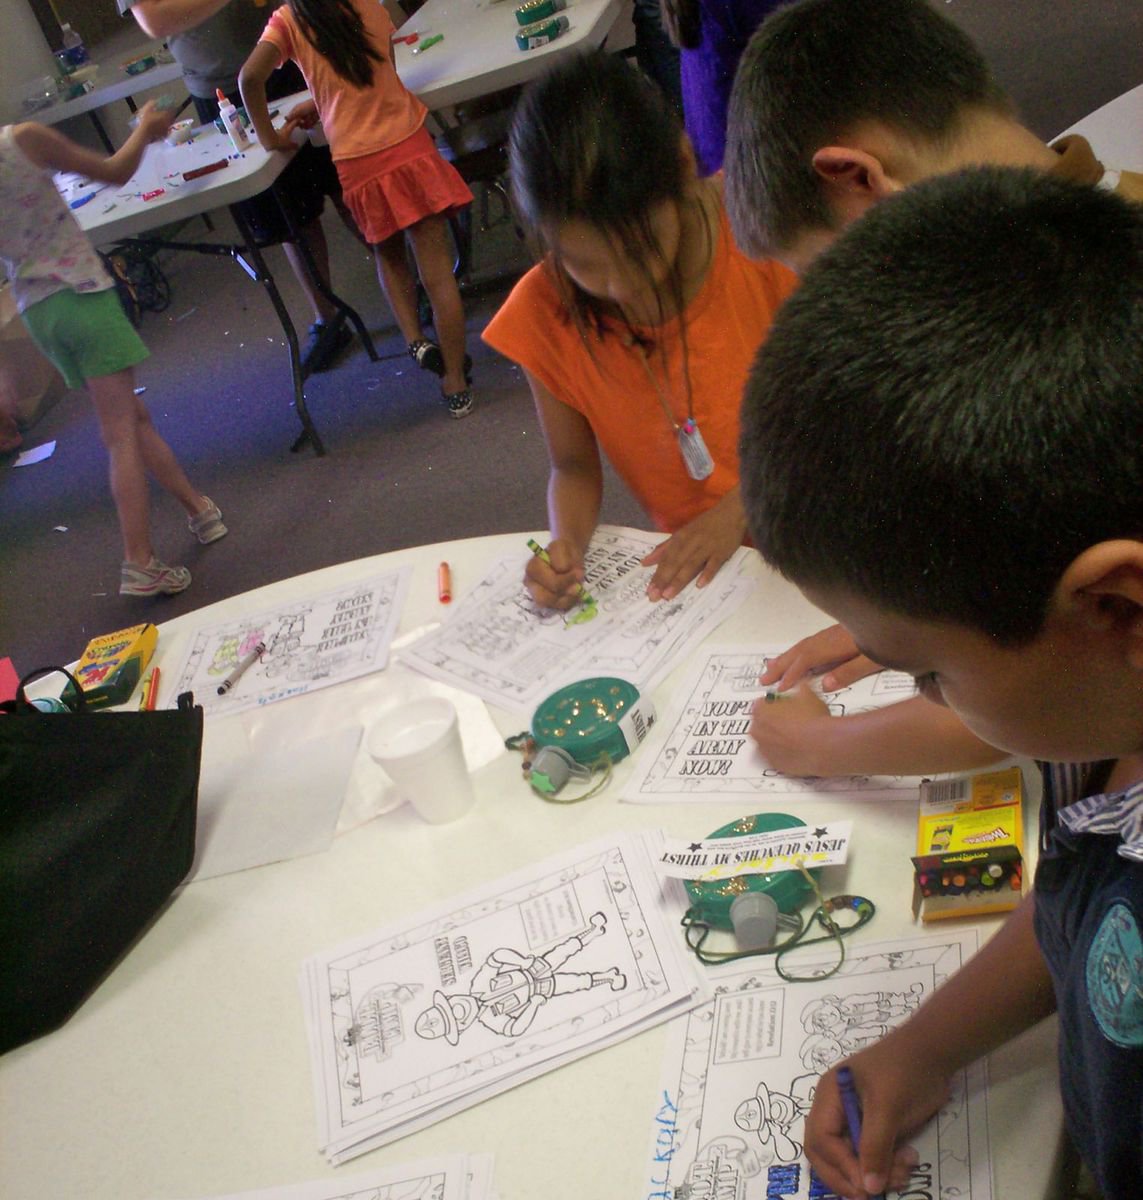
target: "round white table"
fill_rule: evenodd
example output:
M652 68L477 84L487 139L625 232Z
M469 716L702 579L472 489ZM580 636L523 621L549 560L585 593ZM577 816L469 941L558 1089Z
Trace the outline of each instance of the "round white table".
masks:
M655 826L678 838L705 834L742 813L742 802L648 806L619 803L617 785L585 803L564 807L542 803L522 781L519 755L506 752L476 774L477 806L455 825L429 826L406 805L338 837L325 853L191 883L65 1027L0 1059L0 1194L13 1200L34 1197L181 1200L320 1179L452 1151L496 1153L495 1187L504 1200L641 1197L665 1036L662 1026L554 1071L338 1168L329 1167L319 1152L298 974L302 959L420 908L610 831ZM171 683L191 632L205 625L410 563L413 569L400 632L448 615L437 599L437 563L449 560L458 598L501 556L523 549L524 533L416 548L344 564L273 584L162 625L157 659ZM1054 1022L1047 1022L992 1058L989 1123L996 1196L1048 1197L1062 1129L1054 1059ZM894 800L850 800L838 795L795 801L795 813L810 823L847 816L856 821L850 861L822 880L827 894L845 891L871 896L879 915L856 939L879 941L921 933L910 912L917 799L911 791ZM784 643L822 626L823 617L755 557L759 589L714 637L720 642ZM332 688L339 703L354 711L384 692L387 671ZM662 712L685 664L652 693ZM517 732L518 719L492 711L503 733ZM278 706L328 702L329 689ZM982 939L998 926L994 919L979 922Z

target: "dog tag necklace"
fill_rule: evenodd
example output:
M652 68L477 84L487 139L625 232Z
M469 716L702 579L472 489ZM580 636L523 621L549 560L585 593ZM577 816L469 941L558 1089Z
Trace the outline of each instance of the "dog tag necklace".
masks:
M711 475L715 465L701 432L693 417L693 400L688 390L688 415L682 423L676 420L670 402L649 363L647 350L641 345L635 345L636 351L668 421L675 432L676 438L687 473L694 481L703 481Z

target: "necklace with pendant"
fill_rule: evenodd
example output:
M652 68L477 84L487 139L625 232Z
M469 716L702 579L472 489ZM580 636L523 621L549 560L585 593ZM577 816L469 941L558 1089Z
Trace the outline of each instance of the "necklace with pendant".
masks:
M648 360L648 352L644 346L633 342L634 347L663 410L674 432L687 473L694 481L703 481L711 475L715 465L693 414L693 400L688 391L688 415L682 423L676 420L671 404Z

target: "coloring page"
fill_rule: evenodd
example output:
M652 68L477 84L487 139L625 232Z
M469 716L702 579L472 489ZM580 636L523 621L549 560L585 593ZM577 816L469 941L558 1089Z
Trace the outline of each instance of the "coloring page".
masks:
M200 629L195 634L181 670L176 695L189 690L208 716L234 713L330 686L386 667L390 643L398 624L412 568L404 567L390 573L342 586L336 590L278 605L261 612Z
M519 557L498 562L443 625L401 654L401 660L421 672L477 694L500 707L528 714L541 700L567 682L597 676L619 676L647 691L742 603L756 582L744 573L749 551L739 550L705 589L689 586L672 601L650 602L645 593L654 569L640 566L640 560L662 540L662 535L600 525L586 555L586 588L591 601L565 613L537 606L522 583L529 552L523 543Z
M677 928L678 884L662 887L650 868L656 835L619 835L563 854L305 962L302 976L322 1146L335 1163L395 1139L532 1076L660 1022L709 995L693 959L686 955Z
M456 1154L439 1156L371 1172L332 1182L322 1181L283 1187L275 1187L216 1197L212 1200L492 1200L491 1176L493 1156Z
M880 792L919 788L920 776L854 776L835 778L799 778L787 776L768 766L749 734L752 707L769 690L757 681L769 657L776 656L781 650L729 646L710 648L677 692L671 711L659 719L649 737L632 757L632 771L623 787L622 798L633 802L724 801L729 794L745 796L834 792ZM906 699L916 694L912 677L901 672L883 671L823 697L834 716L865 711Z
M671 1023L660 1091L653 1104L652 1135L645 1195L650 1200L713 1200L724 1197L740 1200L838 1200L813 1172L803 1155L804 1127L820 1073L905 1020L930 993L977 950L975 930L957 930L942 936L849 948L841 971L813 982L788 983L777 977L770 958L758 958L754 968L718 969L714 998ZM987 1123L987 1086L984 1066L980 1063L954 1079L949 1102L927 1126L909 1139L921 1156L906 1194L945 1200L990 1200L992 1192ZM801 958L795 971L805 975L812 958ZM837 959L820 959L823 968Z

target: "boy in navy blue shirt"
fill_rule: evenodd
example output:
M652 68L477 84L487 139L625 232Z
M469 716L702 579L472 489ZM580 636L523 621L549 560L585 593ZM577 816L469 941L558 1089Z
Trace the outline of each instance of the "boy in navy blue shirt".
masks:
M848 1061L865 1111L859 1158L850 1147L834 1069L822 1077L807 1124L806 1151L823 1181L840 1195L862 1197L905 1184L911 1156L903 1140L942 1106L950 1076L1053 1011L1059 1012L1061 1086L1068 1130L1107 1200L1137 1200L1143 1193L1143 498L1143 211L1107 191L1055 180L1036 170L978 168L919 183L876 206L815 261L779 315L747 386L742 422L741 481L750 526L761 554L852 633L859 648L877 662L913 673L923 695L954 710L973 732L994 746L1046 761L1041 856L1033 893L977 955L907 1021Z

